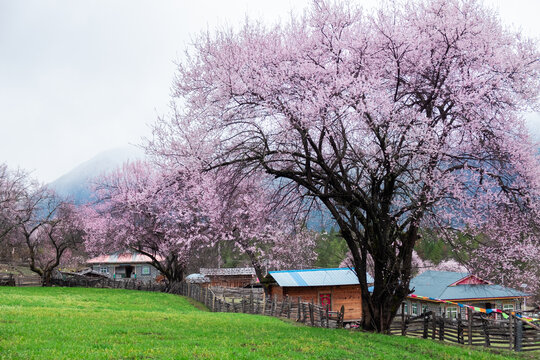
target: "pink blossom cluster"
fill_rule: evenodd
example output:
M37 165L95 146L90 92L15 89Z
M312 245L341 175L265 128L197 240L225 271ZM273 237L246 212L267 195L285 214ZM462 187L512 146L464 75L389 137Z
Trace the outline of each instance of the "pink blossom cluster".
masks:
M179 163L194 151L202 155L195 161L204 171L228 167L232 173L245 174L264 172L282 181L286 189L293 184L304 197L322 204L334 218L352 253L363 293L368 293L364 269L370 256L374 263L374 294L363 296L366 327L385 328L408 289L414 245L421 226L440 230L451 241L458 233L485 234L494 243L497 231L512 240L513 247L529 248L537 245L522 226L535 221L540 194L540 163L520 115L524 111L536 108L540 82L540 54L536 42L504 27L495 13L477 1L449 0L386 2L376 11L366 12L350 1L335 2L319 0L302 16L271 27L247 20L240 30L227 29L201 34L187 52L187 59L179 64L174 86L173 115L158 121L149 147L163 165ZM495 220L518 211L531 220L518 225ZM486 251L486 259L497 252Z

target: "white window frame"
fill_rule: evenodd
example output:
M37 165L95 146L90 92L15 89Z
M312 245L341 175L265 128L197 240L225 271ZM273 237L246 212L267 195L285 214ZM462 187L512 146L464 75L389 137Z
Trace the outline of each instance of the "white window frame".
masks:
M141 269L141 275L146 275L144 276L151 275L151 270L149 265L143 265Z
M109 274L109 268L105 266L101 266L100 269L100 273L103 274Z
M514 308L514 304L503 304L502 309L504 311L515 311Z
M446 310L446 317L450 319L456 319L457 317L458 311L457 307L447 307Z
M429 306L426 304L422 304L421 309L423 314L424 313L425 313L429 311Z
M416 303L412 303L411 306L411 315L418 315L418 304Z

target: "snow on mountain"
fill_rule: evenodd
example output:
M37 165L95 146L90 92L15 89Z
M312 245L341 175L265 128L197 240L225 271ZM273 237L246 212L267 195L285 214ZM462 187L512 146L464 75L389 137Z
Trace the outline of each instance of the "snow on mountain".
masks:
M98 177L114 170L123 164L128 161L136 161L145 157L144 152L140 149L133 146L113 149L100 153L91 159L82 163L69 172L47 185L61 196L71 199L78 204L82 204L91 200L91 189L93 181Z

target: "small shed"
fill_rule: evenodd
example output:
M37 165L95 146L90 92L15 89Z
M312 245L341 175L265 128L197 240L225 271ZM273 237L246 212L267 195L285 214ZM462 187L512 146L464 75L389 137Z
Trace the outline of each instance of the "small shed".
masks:
M343 305L345 309L344 321L357 321L361 320L362 314L362 303L360 286L356 274L350 268L332 268L330 269L317 269L274 271L269 272L270 288L270 294L281 298L285 296L292 298L300 297L302 301L315 303L324 306L328 306L331 311L338 311ZM369 274L366 274L368 283L372 284L374 280Z
M201 274L210 280L209 286L234 287L244 287L258 283L257 282L257 277L254 268L247 267L245 268L200 268L200 274Z

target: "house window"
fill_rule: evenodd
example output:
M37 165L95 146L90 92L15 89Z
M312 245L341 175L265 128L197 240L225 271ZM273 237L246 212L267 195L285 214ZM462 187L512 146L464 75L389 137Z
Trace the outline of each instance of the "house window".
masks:
M514 305L512 304L503 304L503 311L514 311Z
M404 314L408 314L408 305L407 303L403 303L403 310Z
M457 308L455 307L448 307L447 310L447 317L451 319L453 319L457 318Z
M320 305L323 307L328 307L330 310L331 308L331 294L327 293L320 293L319 296Z
M411 311L412 315L418 315L418 304L416 303L412 303L411 306Z
M422 313L425 313L429 311L429 308L427 304L422 304Z
M142 266L142 275L150 275L150 266Z
M100 273L104 274L108 274L109 272L109 271L108 267L100 267Z

